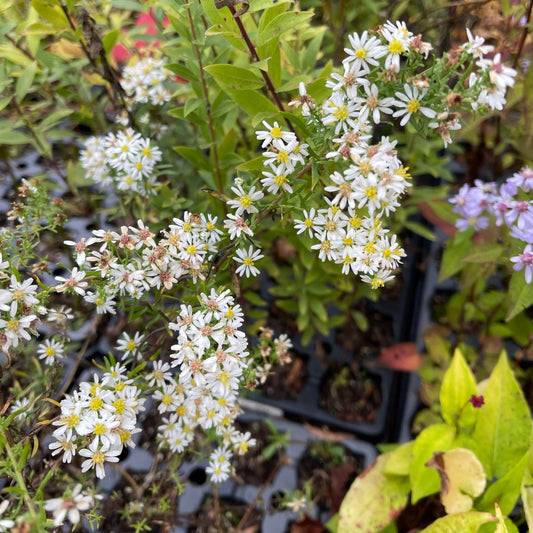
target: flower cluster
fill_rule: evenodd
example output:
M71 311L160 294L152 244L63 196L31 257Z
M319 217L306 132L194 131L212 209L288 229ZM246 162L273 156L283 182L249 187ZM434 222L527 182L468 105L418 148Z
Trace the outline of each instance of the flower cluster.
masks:
M227 479L231 469L230 460L233 452L244 453L253 442L249 434L243 434L235 429L233 422L239 411L237 404L239 389L243 384L244 371L248 366L247 340L244 332L239 329L243 323L242 309L234 301L228 290L218 292L212 289L209 294L201 293L201 308L196 310L189 305L182 304L177 319L168 325L176 334L178 342L171 347L170 363L154 362L153 369L146 377L149 386L157 387L154 395L159 413L164 414L163 423L159 428L159 437L163 445L175 453L180 453L187 449L194 439L195 429L200 428L205 432L214 431L221 446L212 453L208 470L214 483ZM171 372L173 368L177 369L176 373Z
M16 348L21 340L31 340L31 334L36 335L37 333L35 328L38 318L38 314L46 313L46 309L40 305L40 301L37 295L38 286L34 282L33 278L28 278L21 282L13 273L9 278L6 273L3 279L10 279L9 287L0 289L0 347L7 352L11 347ZM7 270L9 262L2 262L2 258L0 253L0 271Z
M84 512L92 508L95 504L95 500L103 498L100 495L96 496L90 493L82 491L82 484L76 484L73 490L67 489L67 494L60 498L53 498L45 501L44 506L44 510L53 512L54 526L58 527L63 524L64 520L67 519L73 525L79 524L81 518L80 511Z
M61 416L51 424L58 427L53 432L54 442L48 444L53 456L62 453L62 461L69 463L76 454L86 458L81 465L82 473L95 468L98 479L105 477L104 462L117 462L124 446L135 447L132 436L140 431L136 426L138 413L144 410L144 399L140 395L140 391L131 379L126 377L126 367L116 364L103 374L102 379L95 373L93 382L82 381L79 385L79 389L61 401Z
M154 194L156 182L155 167L162 157L160 149L152 143L150 139L142 137L140 134L129 128L116 134L110 133L105 136L88 138L85 144L85 148L81 151L80 158L81 167L85 169L87 178L104 187L114 184L119 191L146 196Z
M171 96L171 91L166 87L166 83L170 80L171 73L165 66L164 61L147 57L130 66L126 67L123 72L121 82L122 87L129 95L128 99L129 105L150 103L152 105L162 105L170 100Z
M162 230L158 239L140 219L136 226L122 226L119 233L112 230L93 230L93 237L79 242L65 241L75 248L78 267L73 268L68 278L56 277L61 283L54 288L59 292L75 292L83 296L86 301L95 305L98 313L115 313L117 298L128 298L139 300L148 291L152 289L163 292L169 290L182 279L191 278L195 281L204 277L204 260L211 257L217 251L216 244L220 239L221 231L216 228L216 217L197 215L185 212L183 218L173 218L173 224Z
M521 254L516 255L510 259L514 264L514 270L518 271L524 268L527 283L531 283L533 276L533 202L530 198L533 187L533 170L529 168L524 168L500 185L494 182L483 182L476 179L475 186L463 185L457 194L449 200L454 206L453 211L459 215L456 226L461 232L471 228L477 231L488 228L492 221L497 227L506 227L516 247L525 245Z
M385 120L399 119L400 128L410 123L422 131L436 130L446 145L451 142L450 131L460 128L461 107L470 102L469 111L485 106L497 110L508 86L513 86L515 71L501 64L499 55L487 60L483 55L491 50L482 39L467 32L469 42L462 46L454 69L450 57L432 61L429 67L425 64L432 46L408 30L404 22L389 22L372 34L367 31L349 36L351 47L345 49L347 55L343 62L344 75L334 73L325 85L333 90L320 109L315 109L313 101L306 95L305 86L299 85L300 98L292 102L302 106L302 113L320 138L324 137L324 126L329 132L333 148L325 157L338 162L337 170L328 176L331 183L324 187L326 204L323 208L303 210L304 220L295 219L297 233L307 233L321 242L310 247L317 250L322 261L329 260L342 264L343 274L353 272L376 288L393 278L393 270L398 267L405 253L385 226L385 218L399 206L399 198L409 185L407 171L397 156L395 141L383 136L377 145L369 141L375 137L374 128ZM271 151L280 157L285 144L291 142L291 134L274 127L270 132L260 132L265 143L277 142L281 147ZM468 88L451 77L473 68L474 59L480 71L470 73Z

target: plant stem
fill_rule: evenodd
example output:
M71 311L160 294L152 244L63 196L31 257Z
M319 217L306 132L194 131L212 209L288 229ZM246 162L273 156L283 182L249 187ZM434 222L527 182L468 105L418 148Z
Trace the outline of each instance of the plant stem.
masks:
M223 194L223 186L222 177L219 165L218 153L215 135L211 113L211 106L208 93L207 84L205 79L202 60L200 50L198 45L196 32L188 0L186 0L186 8L188 16L191 33L193 40L193 45L197 59L199 68L202 90L205 102L206 102L206 110L211 151L212 151L218 190L219 194ZM226 215L226 204L224 204L224 211Z
M13 468L14 479L16 480L18 486L23 492L23 498L30 513L33 520L37 521L38 517L37 515L37 511L27 488L24 477L21 472L18 468L18 461L14 454L12 449L7 439L3 438L4 445L11 464Z
M528 24L531 18L532 11L533 7L533 0L530 0L528 5L526 17L526 21L524 25L522 34L518 49L513 63L513 67L515 70L518 65L519 59L527 37L528 33Z
M247 46L254 61L259 62L260 60L254 45L251 41L245 28L240 18L235 16L236 11L232 6L228 6L238 26L242 36ZM272 95L278 108L283 112L285 111L283 104L267 72L261 69L260 70L262 75L268 88ZM290 120L286 118L286 121L291 130L295 133L294 128Z
M282 466L287 463L287 457L283 454L278 460L276 464L261 487L256 494L253 501L250 504L247 509L234 531L234 533L238 533L242 531L245 526L246 522L251 514L255 510L255 505L259 499L266 488L271 484L273 479L281 467Z

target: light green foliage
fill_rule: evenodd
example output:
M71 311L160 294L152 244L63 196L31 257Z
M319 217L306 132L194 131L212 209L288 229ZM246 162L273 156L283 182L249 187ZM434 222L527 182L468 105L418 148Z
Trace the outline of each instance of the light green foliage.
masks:
M355 480L345 497L339 511L339 517L337 533L349 533L353 531L358 531L362 533L373 533L382 529L401 511L408 501L409 483L405 476L387 475L383 471L388 459L387 454L381 456L359 477Z
M443 422L428 426L415 440L379 457L376 463L354 482L341 507L337 532L352 531L356 523L358 531L377 531L376 523L384 531L394 523L395 516L406 506L409 492L413 504L425 497L441 491L441 498L450 514L433 522L424 532L477 531L482 524L498 521L498 525L486 526L481 531L516 531L516 526L503 516L510 513L521 494L527 520L531 522L531 454L530 447L531 415L519 387L509 367L506 354L502 353L483 389L483 397L478 396L475 380L461 352L457 349L443 380L440 396ZM367 507L373 512L366 514ZM485 404L478 406L481 399Z

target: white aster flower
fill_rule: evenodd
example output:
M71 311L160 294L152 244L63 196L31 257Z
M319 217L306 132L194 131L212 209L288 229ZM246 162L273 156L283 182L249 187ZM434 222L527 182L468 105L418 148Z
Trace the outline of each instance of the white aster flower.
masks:
M420 91L416 86L411 86L407 83L403 85L405 93L395 92L396 97L400 99L393 102L399 109L393 113L393 117L402 117L400 124L402 127L407 123L413 114L421 112L420 113L429 118L433 118L437 115L436 111L430 108L421 106L420 102L427 92L426 87Z
M254 204L254 202L264 197L264 193L260 191L256 191L254 186L246 193L240 184L238 186L231 189L237 198L233 200L229 200L227 203L231 208L236 209L236 215L241 216L244 212L249 213L254 213L258 212L258 208Z
M378 59L387 54L387 48L383 46L376 36L368 37L368 31L364 31L360 37L357 33L350 34L348 38L352 48L345 48L344 50L348 55L342 62L351 66L351 70L356 71L362 68L369 68L369 65L375 66L379 65Z
M236 273L241 276L252 277L256 276L261 272L255 265L255 261L256 261L264 257L260 250L254 250L253 246L250 246L248 250L242 249L237 249L236 252L237 257L232 258L238 263L241 263L239 267L236 269Z

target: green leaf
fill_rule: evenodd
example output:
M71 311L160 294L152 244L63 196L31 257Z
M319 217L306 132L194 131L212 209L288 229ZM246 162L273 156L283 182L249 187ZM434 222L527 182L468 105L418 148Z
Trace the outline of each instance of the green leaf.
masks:
M521 498L524 509L526 520L530 530L533 530L533 476L531 471L531 467L528 467L525 472L522 482L521 487Z
M436 470L426 466L426 464L433 456L434 452L440 452L449 450L454 440L456 432L454 427L447 424L436 424L427 428L419 434L415 441L413 448L413 458L411 462L409 476L412 488L411 501L414 504L422 498L431 494L439 492L441 485L440 478Z
M171 63L165 67L182 78L189 81L193 81L198 79L198 76L195 74L188 68L184 65L177 63Z
M410 441L400 446L393 451L388 453L388 459L383 470L384 474L405 476L409 476L410 466L413 454L414 441Z
M186 146L177 146L173 149L182 156L194 166L201 169L206 170L211 170L211 166L209 162L203 153L197 148L190 147Z
M133 11L144 12L147 10L146 6L134 0L112 0L111 5L116 8Z
M473 437L478 444L475 451L484 466L488 479L501 478L518 463L529 448L530 442L531 420L530 410L519 385L511 372L506 353L502 352L497 363L484 388L484 399L485 403L479 410Z
M509 285L508 296L508 305L506 317L506 321L510 320L523 310L533 304L533 283L528 284L525 279L524 273L523 271L513 272Z
M223 90L233 100L248 114L253 117L261 113L267 112L270 113L276 113L278 110L276 106L265 96L258 91L250 90L240 90L224 87Z
M459 232L449 240L443 253L439 275L439 282L451 276L460 271L463 265L462 263L462 259L467 252L471 249L472 245L471 240L472 230L469 231Z
M72 109L58 109L47 116L39 125L39 126L43 131L56 125L60 121L64 118L72 114L75 111Z
M27 135L26 135L21 132L14 130L0 130L0 145L13 145L26 144L30 143L32 139Z
M37 70L37 61L32 61L22 72L22 73L19 77L15 86L15 97L20 104L29 91Z
M8 60L13 63L26 67L32 63L32 59L28 58L25 54L13 46L8 44L2 44L0 47L0 57L4 60Z
M117 28L108 32L102 39L103 46L106 54L109 54L115 45L117 41L120 34L121 28Z
M253 68L243 68L233 65L223 64L205 66L204 68L207 72L212 75L219 84L224 86L228 86L234 89L255 89L260 88L264 85L264 81L260 74Z
M279 39L282 34L289 31L294 31L295 28L311 19L313 15L312 11L299 12L297 11L291 11L282 13L273 18L259 34L256 41L256 46L261 46L273 39Z
M31 0L32 7L38 12L40 16L48 22L57 30L65 30L69 28L69 22L65 14L59 6L50 6L49 3L42 0Z
M474 408L469 401L472 395L478 394L475 379L460 350L456 349L449 367L444 376L440 392L440 398L442 414L444 419L448 424L453 425L463 422L461 425L465 425L474 424L476 413Z
M448 533L452 532L469 533L476 533L481 525L490 522L495 521L497 518L493 515L489 513L477 512L467 512L453 515L449 515L439 519L434 522L429 526L421 531L420 533Z
M425 225L417 222L407 220L404 224L405 227L410 230L428 240L433 241L435 240L435 236L433 231Z
M348 491L340 507L337 533L376 533L388 526L404 508L407 504L410 487L407 476L395 476L385 474L383 470L388 460L388 454L383 454L355 480Z
M496 243L480 243L476 244L463 256L463 260L467 262L477 263L492 262L498 260L501 256L505 248L505 247Z
M475 507L481 511L493 512L495 503L497 503L505 515L509 514L515 506L521 490L522 482L529 459L529 450L504 476L488 487L481 500Z
M0 98L0 111L4 109L11 101L12 100L12 96L7 96L3 98Z

